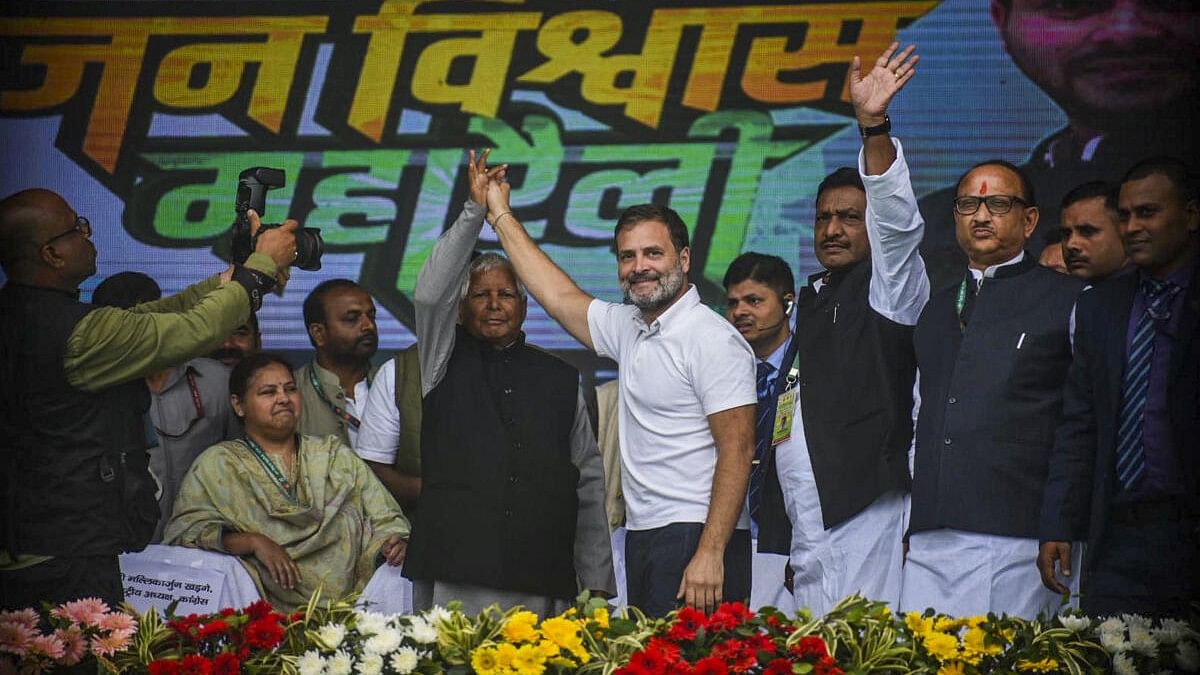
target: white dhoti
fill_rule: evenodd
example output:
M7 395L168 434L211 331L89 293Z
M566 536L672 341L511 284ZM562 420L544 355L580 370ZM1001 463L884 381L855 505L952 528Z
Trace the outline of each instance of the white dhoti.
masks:
M786 567L789 560L789 556L758 551L757 541L753 541L752 578L750 608L757 611L763 607L773 607L789 615L795 612L793 596L784 585Z
M787 513L792 523L791 564L794 574L794 599L796 608L807 607L817 616L822 616L846 596L858 593L872 600L883 601L894 607L899 599L907 496L899 492L886 493L850 520L826 530L804 432L798 396L791 437L777 446L777 467Z
M1059 611L1062 597L1045 588L1036 565L1039 543L1036 539L1002 536L948 529L915 532L910 538L910 548L904 568L900 605L901 611L923 611L930 606L941 613L960 617L982 615L993 612L1032 620L1041 612L1051 616ZM1076 594L1082 555L1075 555L1072 561L1072 577L1059 577L1071 590L1072 597ZM1076 544L1073 551L1083 550Z

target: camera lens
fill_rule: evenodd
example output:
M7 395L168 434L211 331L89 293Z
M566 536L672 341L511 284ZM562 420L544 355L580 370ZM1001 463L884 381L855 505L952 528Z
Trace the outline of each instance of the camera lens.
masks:
M321 269L321 260L324 250L323 240L319 228L303 228L296 231L296 245L297 255L294 266L307 271L314 271Z

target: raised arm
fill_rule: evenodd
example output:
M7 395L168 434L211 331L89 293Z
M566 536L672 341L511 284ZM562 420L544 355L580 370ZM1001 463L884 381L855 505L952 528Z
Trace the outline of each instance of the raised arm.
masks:
M594 349L588 322L588 309L593 298L583 290L539 248L512 212L509 199L510 185L494 180L488 187L488 220L492 225L519 278L533 296L553 318L588 349Z
M463 211L453 225L439 238L419 273L414 293L414 302L416 311L415 332L421 348L419 353L423 396L433 389L443 376L454 345L454 336L463 285L466 281L471 253L482 229L489 177L501 173L503 166L488 170L485 164L490 151L486 150L477 158L473 149L469 154L469 170L471 198L464 203Z
M898 43L893 43L876 61L874 67L864 75L858 57L853 60L849 76L851 97L858 123L863 131L863 147L859 157L859 169L867 194L867 232L871 250L872 272L869 291L870 306L877 312L898 324L914 326L929 297L929 282L924 263L918 250L923 234L924 223L919 211L901 144L888 133L887 108L893 98L915 74L915 65L919 59L912 46L897 54Z

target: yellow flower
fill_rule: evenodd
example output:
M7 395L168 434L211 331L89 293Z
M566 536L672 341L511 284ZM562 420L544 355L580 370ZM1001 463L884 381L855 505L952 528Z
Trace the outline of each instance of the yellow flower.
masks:
M962 620L949 617L937 617L934 622L934 630L950 633L955 633L966 623Z
M963 663L958 661L952 661L942 665L937 672L937 675L965 675L965 668Z
M1017 670L1023 671L1042 672L1046 673L1058 671L1060 667L1058 662L1052 658L1045 658L1037 661L1021 660L1016 663Z
M502 669L512 669L515 660L517 656L517 649L514 645L507 643L501 643L496 650L496 658L497 668Z
M477 675L495 675L498 670L497 651L491 647L480 647L473 651L471 658L471 664L473 669Z
M556 645L548 640L542 639L536 645L539 652L545 659L551 659L559 656L560 652L560 648Z
M981 628L973 627L968 629L963 638L964 649L968 652L978 654L992 656L1003 653L1004 650L1002 645L993 643L988 645L987 641L988 633Z
M577 644L581 643L578 626L575 622L561 617L547 619L542 625L542 635L560 647L568 649Z
M905 616L905 622L907 627L917 636L921 636L933 629L933 619L924 617L919 612L908 612Z
M987 621L987 617L985 616L977 615L966 619L966 625L970 628L976 628L978 627Z
M890 619L892 615L892 612L889 607L885 606L880 610L880 617L885 620Z
M593 614L593 619L602 629L609 629L609 614L607 609L601 608L597 608Z
M505 639L511 642L530 642L536 640L538 636L535 628L538 618L535 613L527 611L519 611L512 615L505 624L502 632Z
M545 658L534 645L527 644L518 648L516 656L513 661L513 668L517 671L519 675L540 675L544 670L544 666Z
M940 661L944 661L952 659L958 658L959 654L959 644L958 640L955 636L936 631L928 631L923 637L925 647L928 652Z

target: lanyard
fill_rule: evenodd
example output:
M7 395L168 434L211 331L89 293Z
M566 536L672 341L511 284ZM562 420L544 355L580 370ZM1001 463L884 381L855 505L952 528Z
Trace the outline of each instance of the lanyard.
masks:
M247 435L242 441L264 468L286 497L294 503L298 501L295 494L295 486L291 484L280 470L260 446Z
M961 331L965 333L966 323L963 317L963 313L966 303L968 288L968 283L973 283L973 278L969 271L967 276L963 278L958 290L956 300L956 309Z
M316 366L315 362L311 366L309 372L309 377L311 385L321 400L326 403L333 413L346 421L356 431L360 428L361 422L359 419L347 410L338 406L331 401L325 393L318 379L316 372Z
M173 439L181 438L187 435L195 426L200 420L205 418L205 411L199 388L196 381L195 373L189 368L186 372L185 377L190 390L191 397L196 414L196 417L192 418L185 429L178 434L167 432L155 426L154 430L160 436Z

